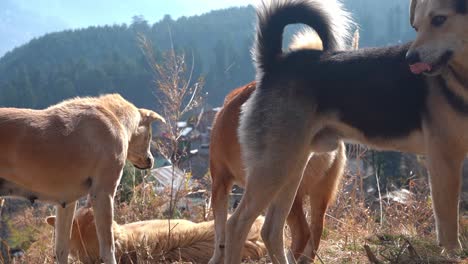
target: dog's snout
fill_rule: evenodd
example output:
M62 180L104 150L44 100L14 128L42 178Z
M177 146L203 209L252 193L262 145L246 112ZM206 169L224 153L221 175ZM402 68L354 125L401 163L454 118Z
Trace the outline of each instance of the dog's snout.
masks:
M406 59L407 61L410 65L415 64L421 62L421 58L418 52L412 51L408 51L406 55Z

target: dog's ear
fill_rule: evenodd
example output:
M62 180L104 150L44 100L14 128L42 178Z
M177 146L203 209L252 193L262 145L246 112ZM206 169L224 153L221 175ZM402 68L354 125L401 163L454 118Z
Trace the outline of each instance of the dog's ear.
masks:
M142 121L152 122L156 121L160 121L164 123L166 123L165 119L161 116L155 112L147 109L140 108L139 111L142 118Z
M54 227L55 226L55 222L56 218L55 216L50 216L46 218L46 223Z
M411 0L410 5L410 23L412 27L414 24L415 15L415 11L417 4L417 0Z

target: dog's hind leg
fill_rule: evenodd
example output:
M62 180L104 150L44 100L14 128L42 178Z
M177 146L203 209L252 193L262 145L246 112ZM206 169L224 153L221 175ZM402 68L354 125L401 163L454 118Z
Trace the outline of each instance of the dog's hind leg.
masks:
M268 177L268 175L258 175L255 179L247 182L247 187L239 205L228 220L226 225L225 254L225 264L236 264L241 263L241 255L242 247L246 240L250 228L255 220L268 205L272 197L276 191L274 187L272 188L268 186L263 186L264 182L256 178ZM261 173L261 171L252 170L254 172ZM253 188L248 188L250 183Z
M283 245L283 229L286 218L291 208L296 191L302 177L303 169L309 157L308 148L308 144L296 138L289 137L290 140L285 139L283 143L278 146L274 144L270 145L255 161L250 161L247 167L247 177L246 190L238 207L235 212L229 219L226 228L226 240L225 263L234 264L240 263L241 249L251 225L261 212L272 202L270 207L261 233L273 263L282 264L287 263ZM304 139L307 137L299 137L299 139Z
M285 221L290 210L301 179L305 165L309 158L313 135L319 131L321 124L314 120L315 105L298 98L296 94L287 92L283 94L280 90L269 93L262 93L260 89L256 91L242 107L243 113L240 120L239 135L243 163L246 169L246 179L245 192L237 209L229 219L226 226L225 264L240 264L242 246L245 242L249 229L259 214L271 204L262 232L262 236L274 263L281 264L287 263L283 247L283 230Z
M313 262L320 243L324 225L326 211L331 202L333 201L345 168L346 162L345 145L341 142L338 148L334 153L334 159L332 164L320 178L316 177L317 181L309 185L307 192L310 198L310 226L309 226L311 235L306 247L305 248L301 257L296 262L300 264L304 264ZM321 176L319 175L313 175L309 176L305 173L313 173L313 170L306 169L303 177L308 177ZM308 165L319 165L312 162Z
M233 264L237 264L241 262L241 254L242 246L245 242L249 230L255 220L271 201L272 197L275 197L280 188L276 188L276 184L265 181L270 175L266 174L257 176L255 180L247 182L247 187L243 197L238 207L234 213L229 219L226 226L226 240L225 263ZM282 247L280 254L270 251L273 248L277 248L271 246L270 236L268 236L269 245L267 245L268 251L279 261L272 261L275 263L287 263L284 257L284 253ZM262 236L263 238L267 231L273 229L273 222L270 216L270 224L269 229L262 228ZM277 228L283 229L284 222ZM256 187L249 189L249 183ZM272 212L276 212L274 207ZM291 198L290 205L293 203ZM280 184L283 185L284 181ZM279 241L280 245L283 244Z
M287 223L291 231L292 242L291 245L291 250L294 255L294 258L297 259L302 253L309 239L310 235L310 231L308 225L303 208L303 197L298 194L295 198L290 212L287 219Z
M229 194L233 184L233 177L226 169L222 170L216 170L212 165L211 172L213 181L212 186L212 195L211 199L215 225L215 239L214 252L212 257L209 262L209 264L223 263L222 262L224 256L225 238L225 232L228 210Z
M68 264L69 247L70 237L75 208L76 208L76 202L74 202L69 204L64 207L61 205L56 205L56 213L55 236L55 254L57 263L62 264Z
M264 225L262 229L262 237L268 250L272 262L280 264L288 263L284 250L284 243L283 239L284 231L284 225L287 217L291 210L292 205L297 192L298 187L302 178L303 172L310 155L306 149L300 147L292 145L293 149L295 153L288 153L287 158L280 166L284 166L284 169L274 168L277 172L268 176L275 180L284 179L284 182L281 183L281 187L274 197L272 202L268 209L265 219ZM279 174L285 175L287 177L280 178Z
M461 184L461 179L462 165L465 153L461 151L457 151L457 147L453 146L447 142L437 142L441 139L433 139L427 144L429 145L427 153L428 161L428 166L430 177L431 193L433 201L433 206L436 222L437 236L439 244L446 249L450 251L460 248L460 243L458 239L458 221L459 199Z

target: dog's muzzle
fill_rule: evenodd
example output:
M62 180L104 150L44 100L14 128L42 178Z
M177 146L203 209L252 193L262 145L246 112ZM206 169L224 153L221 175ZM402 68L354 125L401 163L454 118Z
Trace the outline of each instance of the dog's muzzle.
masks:
M422 61L419 52L415 51L409 51L406 55L406 59L410 67L411 72L415 74L419 74L423 73L429 75L437 75L443 67L445 67L453 56L453 51L448 50L434 63L430 64Z
M132 165L138 169L142 170L151 169L153 167L154 163L154 158L150 157L147 157L145 161L146 163L146 165L144 166L140 166L141 164L140 165L134 164Z
M422 62L421 61L421 58L419 54L419 52L415 51L408 51L406 55L406 60L410 66L411 65L418 63Z

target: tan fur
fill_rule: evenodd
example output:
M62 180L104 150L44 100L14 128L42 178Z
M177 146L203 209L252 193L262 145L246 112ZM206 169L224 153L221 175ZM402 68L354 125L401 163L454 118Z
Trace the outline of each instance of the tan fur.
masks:
M452 250L460 247L458 240L458 204L461 181L460 175L463 160L468 150L468 138L464 132L468 127L466 116L455 111L448 103L440 91L439 86L435 79L430 79L429 84L431 88L429 96L430 114L432 122L425 125L424 132L426 147L425 152L428 156L428 166L431 176L432 195L434 202L434 212L436 217L438 238L439 243L447 249ZM434 73L428 76L441 75L447 82L447 87L466 104L468 97L468 14L463 15L456 12L454 8L455 1L437 0L412 0L410 12L411 22L417 33L416 39L408 52L419 52L422 61L434 65L445 52L449 51L454 52L447 65L443 65ZM431 24L432 17L441 15L446 16L447 20L444 24L438 27Z
M461 76L467 73L466 69L457 69L456 64L454 66L453 61L464 59L466 62L467 54L466 48L468 40L468 32L466 28L468 24L468 15L457 14L454 7L456 0L411 0L410 17L411 23L417 31L417 35L409 51L410 52L417 51L420 55L422 61L432 65L436 64L442 55L447 51L453 51L455 60L452 61L451 65L456 71L460 71ZM446 22L440 26L435 26L431 24L431 19L436 16L447 16ZM434 75L440 73L438 70Z
M294 35L291 43L289 47L290 50L311 49L314 50L321 50L323 49L323 45L321 39L320 39L315 31L309 28L305 28L299 32Z
M122 225L113 222L113 229L115 234L116 250L118 263L138 263L139 259L150 253L147 257L158 263L170 263L180 261L198 263L207 263L213 252L214 232L214 221L195 223L187 220L177 219L161 219L136 222ZM87 264L93 264L99 261L99 245L94 220L93 209L84 207L76 210L70 241L71 256ZM243 259L257 260L266 254L266 250L260 239L260 230L264 220L259 216L249 234L248 241L244 244ZM53 226L55 225L55 216L46 218L47 223Z
M113 199L126 159L141 168L150 168L153 164L153 158L150 152L151 122L156 120L165 121L159 115L149 110L137 108L116 93L99 97L76 98L68 100L43 110L8 108L0 108L0 145L2 149L0 156L0 168L2 180L0 187L0 196L20 196L34 201L36 199L51 202L57 205L58 222L56 226L56 255L58 263L67 263L68 247L68 239L76 200L90 193L93 206L99 213L96 222L101 240L101 255L106 263L115 264L112 232L110 228L113 216Z
M410 5L410 24L412 25L414 24L415 8L416 10L417 1L411 0Z
M212 205L216 226L216 237L215 252L210 263L221 263L223 256L223 251L228 200L232 185L235 183L241 186L245 186L245 172L242 164L237 132L241 107L247 100L255 89L255 81L231 92L226 98L223 107L217 115L213 124L210 145L210 171L212 179ZM336 151L317 155L311 158L304 173L303 179L288 218L288 224L292 233L292 243L291 247L295 258L313 259L320 242L323 226L325 211L333 198L344 168L346 160L344 143L340 143ZM295 36L289 49L322 49L322 44L314 31L304 31ZM307 223L303 209L303 201L308 195L310 199L310 206L311 224Z

